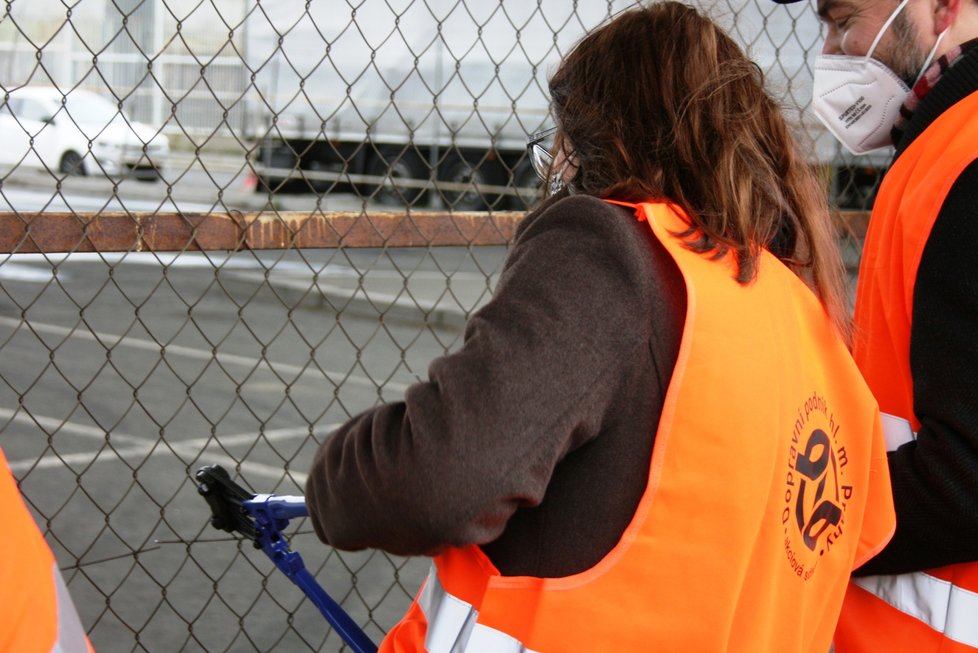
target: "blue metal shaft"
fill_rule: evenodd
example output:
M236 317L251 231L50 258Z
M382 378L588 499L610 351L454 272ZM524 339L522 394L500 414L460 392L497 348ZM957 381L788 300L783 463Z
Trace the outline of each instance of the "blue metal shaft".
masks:
M377 647L351 618L318 583L315 578L306 568L300 554L291 550L281 532L292 518L307 516L308 512L303 497L262 494L241 503L255 520L258 533L256 543L282 572L308 596L334 629L355 653L376 653Z

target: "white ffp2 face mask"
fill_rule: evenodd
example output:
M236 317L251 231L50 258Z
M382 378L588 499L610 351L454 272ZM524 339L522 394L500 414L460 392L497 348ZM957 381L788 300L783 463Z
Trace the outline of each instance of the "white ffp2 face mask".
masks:
M903 80L882 63L872 58L872 54L886 30L906 5L909 0L903 0L883 25L865 56L819 55L814 65L813 112L834 136L853 154L863 154L892 145L890 133L902 105L910 91ZM938 37L919 74L925 73L947 29Z
M862 154L892 145L890 132L899 114L900 108L910 90L900 78L883 64L873 58L836 55L822 55L817 58L814 68L813 111L830 132L853 154Z

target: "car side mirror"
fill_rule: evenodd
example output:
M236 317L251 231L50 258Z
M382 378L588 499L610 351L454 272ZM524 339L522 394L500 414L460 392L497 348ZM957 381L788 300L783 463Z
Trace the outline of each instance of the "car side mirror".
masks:
M53 116L45 116L41 118L41 121L46 124L52 124L52 125L56 124L56 122Z

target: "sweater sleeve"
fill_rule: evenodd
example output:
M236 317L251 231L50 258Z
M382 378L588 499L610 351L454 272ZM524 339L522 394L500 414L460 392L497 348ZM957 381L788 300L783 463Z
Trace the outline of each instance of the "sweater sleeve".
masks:
M428 381L410 386L402 402L385 405L359 415L330 436L317 451L305 490L313 525L320 539L340 549L378 548L400 555L432 554L445 547L486 543L498 537L516 508L540 504L555 466L565 455L596 437L618 378L623 353L649 334L622 327L643 286L636 279L636 263L621 255L629 231L613 223L624 214L593 198L570 196L525 219L492 300L469 320L461 350L431 363Z
M978 186L978 162L972 163L956 180L942 207L923 252L914 289L910 356L914 388L914 411L922 425L915 440L888 454L897 518L897 531L885 550L858 570L858 575L910 572L960 562L978 560L978 381Z

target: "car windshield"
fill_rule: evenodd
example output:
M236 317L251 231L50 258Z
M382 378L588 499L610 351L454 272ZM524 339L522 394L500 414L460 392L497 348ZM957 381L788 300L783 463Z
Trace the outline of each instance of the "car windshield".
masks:
M73 93L68 93L66 105L68 113L74 121L83 124L107 124L122 113L117 106L103 97L90 93L77 91Z

